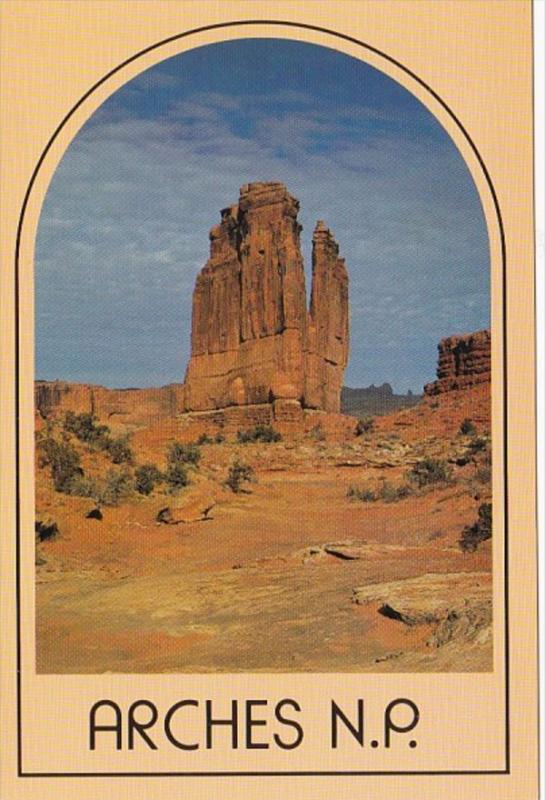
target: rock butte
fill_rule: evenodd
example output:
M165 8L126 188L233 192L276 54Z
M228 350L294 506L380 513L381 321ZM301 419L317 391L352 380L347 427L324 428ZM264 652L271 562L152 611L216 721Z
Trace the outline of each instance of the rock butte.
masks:
M221 211L221 222L210 230L210 258L197 278L193 298L191 353L185 379L184 410L189 411L207 411L237 406L272 404L274 418L293 417L302 408L338 413L344 372L348 358L348 274L332 234L323 222L317 222L312 239L312 287L309 311L307 305L303 260L300 248L301 227L297 220L299 204L282 183L251 183L241 187L239 203Z
M472 333L444 338L439 342L438 352L437 380L424 386L425 394L429 396L462 389L468 389L479 384L490 384L491 378L491 338L489 330L482 330Z

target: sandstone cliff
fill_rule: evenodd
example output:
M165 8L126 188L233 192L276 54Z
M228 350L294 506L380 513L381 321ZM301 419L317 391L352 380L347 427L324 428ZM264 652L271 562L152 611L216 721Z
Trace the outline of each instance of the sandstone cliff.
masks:
M182 403L183 389L182 384L173 384L159 388L139 389L134 388L124 389L112 389L97 385L71 383L63 381L35 381L35 408L42 419L71 411L78 413L91 413L101 420L110 424L131 425L147 424L158 419L166 419L175 417Z
M210 231L210 258L197 278L193 298L191 353L185 380L185 411L200 411L259 404L274 404L280 415L293 406L339 412L342 380L348 357L348 276L343 260L338 257L338 246L324 223L318 222L313 237L313 277L310 311L307 311L304 268L300 247L300 226L297 220L299 204L282 183L252 183L241 187L239 203L221 211L221 222Z
M491 379L491 339L489 330L482 330L473 333L445 338L441 340L438 346L439 353L438 357L437 380L426 385L424 389L426 395L436 395L444 392L470 388L479 384L489 383Z

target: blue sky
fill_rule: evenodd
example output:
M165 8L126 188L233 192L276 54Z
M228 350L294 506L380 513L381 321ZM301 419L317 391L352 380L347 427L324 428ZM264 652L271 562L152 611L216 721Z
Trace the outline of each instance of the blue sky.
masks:
M418 390L434 376L437 342L443 336L489 326L489 262L488 239L481 205L469 171L449 137L429 111L395 81L364 63L333 50L294 41L248 38L198 48L156 65L122 87L95 112L69 146L51 182L40 219L36 253L36 377L98 383L110 386L150 386L182 381L189 353L191 296L195 278L208 256L208 229L219 220L219 209L237 200L240 185L255 180L282 180L301 203L302 240L307 276L310 270L310 242L315 221L324 218L336 237L350 274L351 353L344 383L354 387L389 381L397 391Z

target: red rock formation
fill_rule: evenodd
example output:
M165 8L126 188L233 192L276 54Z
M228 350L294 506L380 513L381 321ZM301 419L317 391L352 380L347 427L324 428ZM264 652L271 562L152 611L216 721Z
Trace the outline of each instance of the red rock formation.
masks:
M197 279L193 299L191 356L185 378L185 411L203 411L229 407L273 403L278 415L293 419L302 406L335 412L339 411L342 379L348 356L348 278L344 262L338 258L338 246L323 223L317 225L313 240L313 284L310 313L307 313L304 270L299 238L301 227L297 221L299 204L281 183L253 183L241 187L239 203L222 211L221 222L210 231L210 258Z
M307 339L305 394L305 406L338 412L340 408L340 398L344 372L348 359L349 328L348 309L348 275L344 260L338 257L339 248L330 232L323 222L319 221L316 226L313 237L312 270L312 287Z
M172 418L178 413L183 403L183 385L173 384L165 387L144 389L110 389L102 386L71 383L63 381L36 381L35 386L35 408L39 416L43 419L70 411L77 413L91 413L102 421L115 426L135 426L147 424L154 420Z
M490 383L491 377L491 339L489 330L483 330L473 333L448 337L441 340L438 346L439 354L437 372L437 380L424 386L425 395L435 395L445 392L469 388L481 383Z

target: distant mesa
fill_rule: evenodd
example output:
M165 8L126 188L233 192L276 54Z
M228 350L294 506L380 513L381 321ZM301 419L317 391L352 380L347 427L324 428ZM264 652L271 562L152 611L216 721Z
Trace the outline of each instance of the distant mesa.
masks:
M415 394L410 390L405 394L395 394L390 383L384 383L379 386L372 385L364 388L357 388L343 387L341 394L341 411L345 414L351 414L359 417L383 415L419 404L423 395Z
M344 372L348 361L349 331L348 274L337 244L323 220L316 223L312 243L312 285L308 310L303 261L300 246L301 227L297 219L299 204L282 183L260 182L242 185L238 203L222 210L220 223L210 230L210 258L197 278L193 296L191 354L185 378L184 411L207 411L235 406L270 404L281 412L287 402L305 408L338 413Z
M480 384L490 384L491 378L491 336L489 330L485 329L476 332L444 338L439 342L438 353L437 380L424 386L424 393L429 396L437 395L446 392L467 389Z

